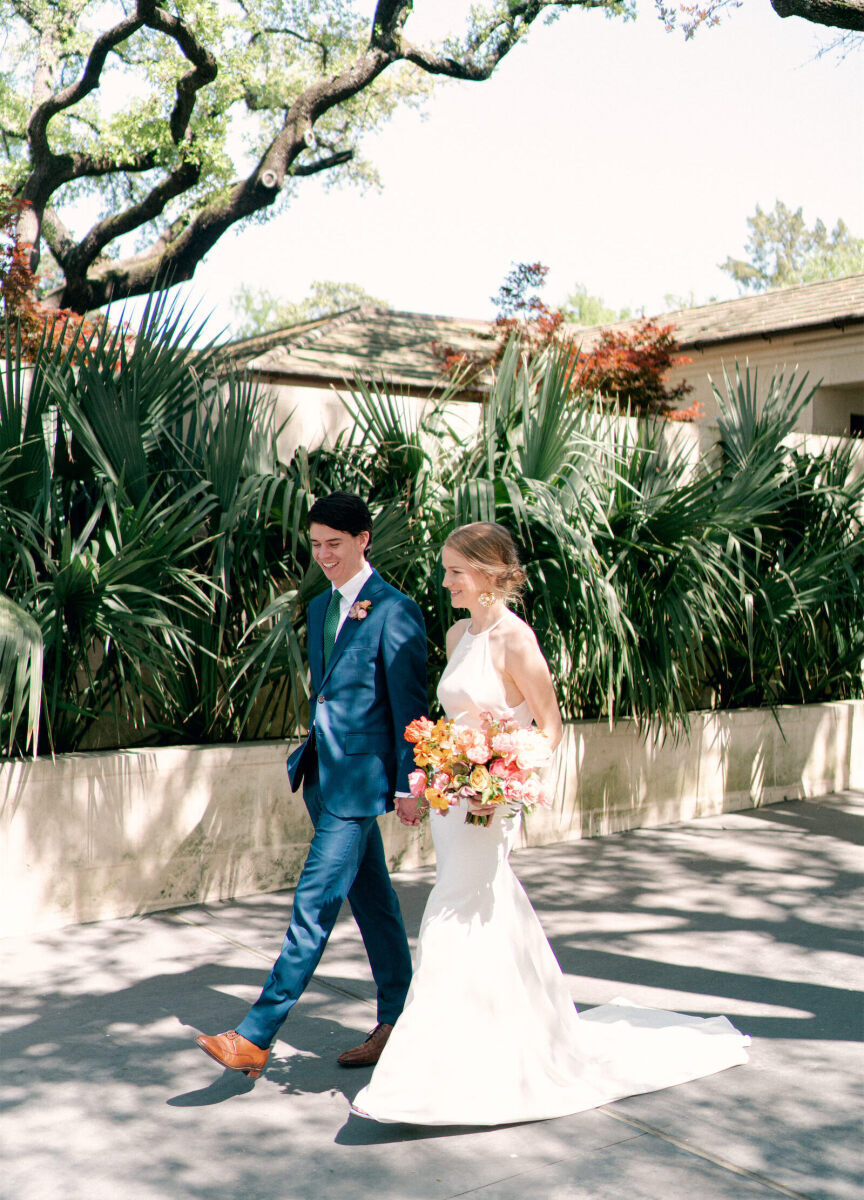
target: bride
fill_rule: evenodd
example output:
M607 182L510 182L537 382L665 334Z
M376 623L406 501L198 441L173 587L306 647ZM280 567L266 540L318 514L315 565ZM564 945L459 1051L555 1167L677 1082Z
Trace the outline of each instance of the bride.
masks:
M557 961L531 905L508 861L518 836L521 816L474 804L472 810L492 816L487 826L464 823L464 806L429 816L437 858L437 878L422 919L413 981L403 1010L368 1085L358 1093L351 1111L373 1120L428 1125L491 1125L555 1117L593 1108L623 1097L682 1083L747 1061L746 1039L723 1016L706 1019L630 1005L620 1000L577 1014ZM497 524L474 523L453 531L443 549L444 582L454 607L467 609L470 617L456 622L447 634L448 663L438 685L438 697L448 718L479 728L481 712L506 717L526 727L535 722L556 746L562 738L562 723L547 664L531 629L506 606L525 580L509 532ZM418 824L417 803L406 797L397 803L404 824Z

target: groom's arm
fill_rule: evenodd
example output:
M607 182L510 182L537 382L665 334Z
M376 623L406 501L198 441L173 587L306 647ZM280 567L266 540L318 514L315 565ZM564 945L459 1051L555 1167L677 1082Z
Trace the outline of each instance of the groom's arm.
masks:
M403 595L393 606L393 611L387 614L381 640L381 650L394 733L396 764L396 792L409 793L408 775L415 767L412 745L404 740L404 730L409 723L418 717L427 715L428 707L427 678L427 650L425 625L419 608L414 601Z

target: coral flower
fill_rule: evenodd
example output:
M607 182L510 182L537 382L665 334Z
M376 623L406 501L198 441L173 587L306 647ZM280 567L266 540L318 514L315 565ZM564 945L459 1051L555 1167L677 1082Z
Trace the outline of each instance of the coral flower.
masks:
M405 740L412 743L417 743L428 737L434 728L433 723L426 717L422 717L413 719L405 729L404 736Z
M489 746L485 735L481 730L465 729L460 731L455 740L458 750L470 761L476 764L483 764L487 762L490 756Z

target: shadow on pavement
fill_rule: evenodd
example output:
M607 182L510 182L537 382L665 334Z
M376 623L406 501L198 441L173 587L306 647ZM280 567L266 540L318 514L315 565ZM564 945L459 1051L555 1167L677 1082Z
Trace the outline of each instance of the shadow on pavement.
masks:
M0 941L0 1078L0 1112L16 1153L5 1184L32 1200L114 1199L215 1200L358 1195L371 1188L380 1197L455 1195L504 1177L512 1157L542 1167L579 1158L584 1174L593 1147L618 1146L611 1158L621 1190L595 1196L642 1196L630 1157L653 1140L600 1112L496 1131L448 1127L385 1126L346 1116L348 1103L370 1075L338 1069L334 1058L374 1023L373 992L359 934L344 916L311 987L286 1024L262 1080L223 1071L194 1046L194 1034L234 1027L262 985L290 915L290 892L130 920L74 927L36 938ZM675 1089L623 1101L613 1107L757 1171L769 1171L809 1197L853 1200L861 1177L850 1116L856 1111L856 1055L862 1039L862 993L855 990L859 937L861 818L841 804L795 803L704 821L516 853L513 863L540 915L580 1008L619 996L684 1011L724 1013L755 1038L751 1065ZM427 869L396 877L411 938L415 937L434 873ZM54 1174L41 1172L38 1191L26 1190L50 1146ZM411 1191L413 1178L444 1181L439 1189ZM686 1194L691 1182L676 1192L674 1163L662 1194Z

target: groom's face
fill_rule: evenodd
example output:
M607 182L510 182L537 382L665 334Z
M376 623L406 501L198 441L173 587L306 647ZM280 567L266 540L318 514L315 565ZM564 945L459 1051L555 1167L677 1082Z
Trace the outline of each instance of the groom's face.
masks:
M313 557L334 587L340 587L360 571L365 560L365 551L370 536L367 530L355 535L317 523L312 523L309 530Z

